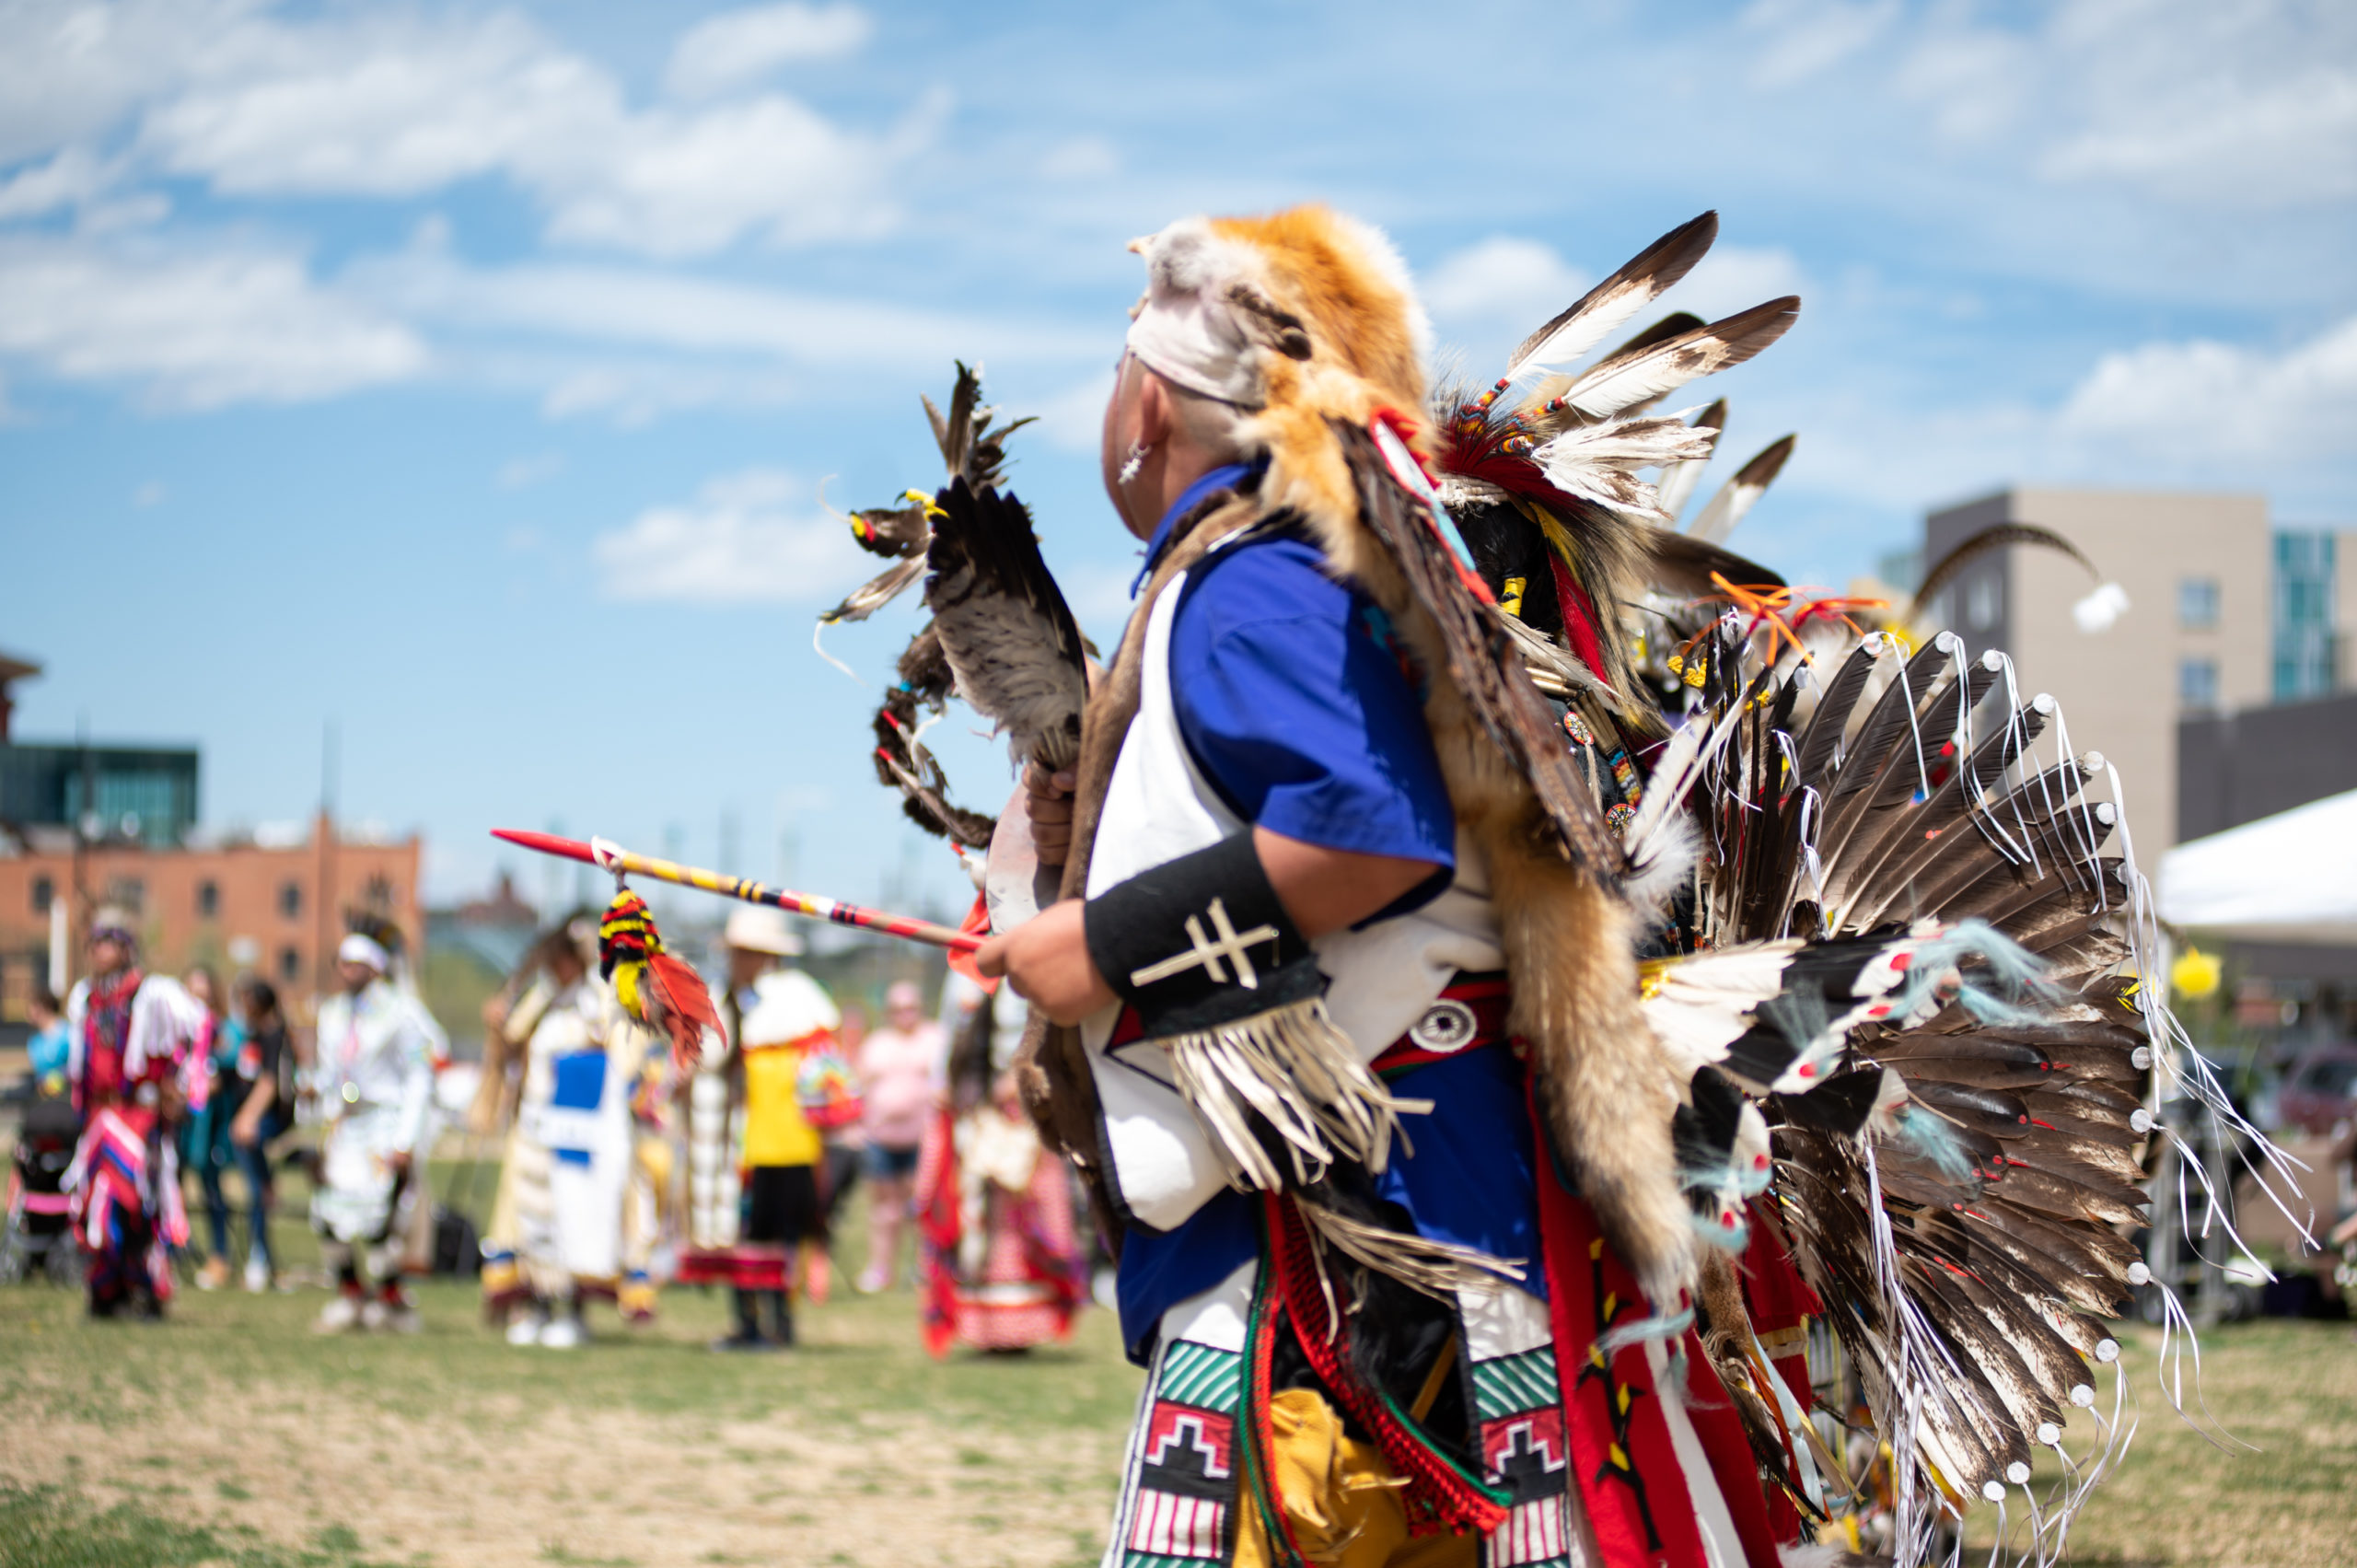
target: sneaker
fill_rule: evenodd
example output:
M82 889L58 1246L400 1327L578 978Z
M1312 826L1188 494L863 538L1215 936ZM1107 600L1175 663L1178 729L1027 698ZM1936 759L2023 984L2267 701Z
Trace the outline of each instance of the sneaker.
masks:
M877 1270L869 1269L862 1272L855 1281L855 1287L860 1294L871 1295L880 1294L890 1288L890 1281L888 1275Z
M359 1324L365 1330L374 1331L383 1330L388 1324L390 1309L382 1299L372 1297L364 1303L359 1310Z
M530 1346L538 1343L542 1330L548 1324L547 1317L536 1309L526 1308L512 1316L505 1329L505 1340L510 1345L519 1347Z
M207 1260L196 1272L194 1282L197 1288L203 1291L213 1291L226 1286L232 1278L230 1265L225 1258L215 1256Z
M244 1288L249 1294L266 1294L272 1289L273 1281L270 1269L260 1257L250 1258L245 1267L243 1279Z
M380 1304L382 1310L377 1327L385 1331L399 1334L416 1334L423 1330L422 1315L414 1305L405 1300L400 1302Z
M340 1294L324 1306L314 1326L314 1332L331 1334L349 1331L361 1322L362 1307L356 1297Z
M709 1349L716 1353L768 1353L779 1348L774 1342L756 1333L748 1334L741 1330L711 1341Z
M586 1329L578 1318L567 1315L552 1318L539 1332L537 1342L542 1348L563 1350L577 1348L588 1340Z

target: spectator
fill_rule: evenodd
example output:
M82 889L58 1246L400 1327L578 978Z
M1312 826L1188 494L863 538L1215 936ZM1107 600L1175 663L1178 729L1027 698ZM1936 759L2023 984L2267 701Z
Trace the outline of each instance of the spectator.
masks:
M946 1036L940 1024L924 1016L921 989L910 981L891 985L885 999L884 1026L865 1037L856 1060L865 1101L865 1173L870 1188L870 1247L867 1265L857 1285L870 1295L889 1288L899 1271L900 1244L911 1211L912 1185L921 1147L944 1083Z
M830 1238L830 1258L834 1226L843 1204L858 1184L866 1161L864 1112L840 1123L822 1127L824 1144L822 1203ZM836 1040L843 1062L856 1076L860 1050L869 1031L867 1010L855 1004L843 1005Z
M67 1073L71 1051L71 1030L66 1024L59 999L43 984L36 983L28 1005L28 1014L33 1031L29 1042L29 1062L35 1097L55 1098L67 1093Z
M187 1062L185 1086L189 1113L181 1125L180 1151L183 1167L195 1173L203 1197L211 1251L194 1275L199 1290L219 1289L231 1280L229 1210L222 1178L234 1157L226 1136L229 1109L223 1102L229 1061L242 1040L242 1027L224 1016L224 999L216 975L202 964L189 970L182 982L186 991L203 1009L207 1023Z
M245 1288L253 1294L270 1290L275 1280L275 1255L270 1233L275 1197L269 1146L292 1125L294 1064L277 993L268 981L250 974L240 983L244 1029L226 1080L229 1144L245 1184L248 1202L249 1248L244 1274Z
M685 1283L727 1283L734 1293L735 1331L713 1342L715 1351L761 1351L793 1345L795 1335L789 1296L796 1250L807 1271L823 1259L825 1229L817 1167L824 1154L821 1137L801 1109L800 1079L805 1062L815 1052L835 1050L841 1015L817 981L781 962L802 952L801 943L776 910L750 906L732 912L723 936L728 953L726 986L714 988L724 1028L717 1051L708 1047L690 1088L691 1246L681 1258L678 1278ZM766 1333L759 1318L765 1305L770 1324Z

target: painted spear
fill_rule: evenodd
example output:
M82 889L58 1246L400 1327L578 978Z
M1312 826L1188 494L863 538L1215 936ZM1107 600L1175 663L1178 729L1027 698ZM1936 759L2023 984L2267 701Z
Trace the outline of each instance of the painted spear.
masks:
M958 954L970 954L982 946L982 936L931 923L786 889L773 889L753 881L632 853L601 839L586 842L529 830L493 829L493 836L539 853L593 865L612 872L631 873L746 901L939 947Z

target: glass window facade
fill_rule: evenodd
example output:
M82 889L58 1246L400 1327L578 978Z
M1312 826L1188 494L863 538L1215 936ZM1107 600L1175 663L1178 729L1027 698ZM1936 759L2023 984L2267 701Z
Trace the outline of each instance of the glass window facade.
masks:
M2272 696L2279 703L2328 695L2337 686L2339 656L2335 599L2336 540L2332 532L2278 532L2273 540Z

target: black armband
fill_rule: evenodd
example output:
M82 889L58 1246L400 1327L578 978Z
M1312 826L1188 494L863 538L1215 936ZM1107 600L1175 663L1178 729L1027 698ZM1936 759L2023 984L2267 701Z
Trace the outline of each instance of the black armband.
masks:
M1138 1012L1148 1040L1198 1032L1317 997L1325 984L1308 944L1292 922L1273 891L1248 830L1123 881L1085 904L1084 932L1090 957L1107 983Z

